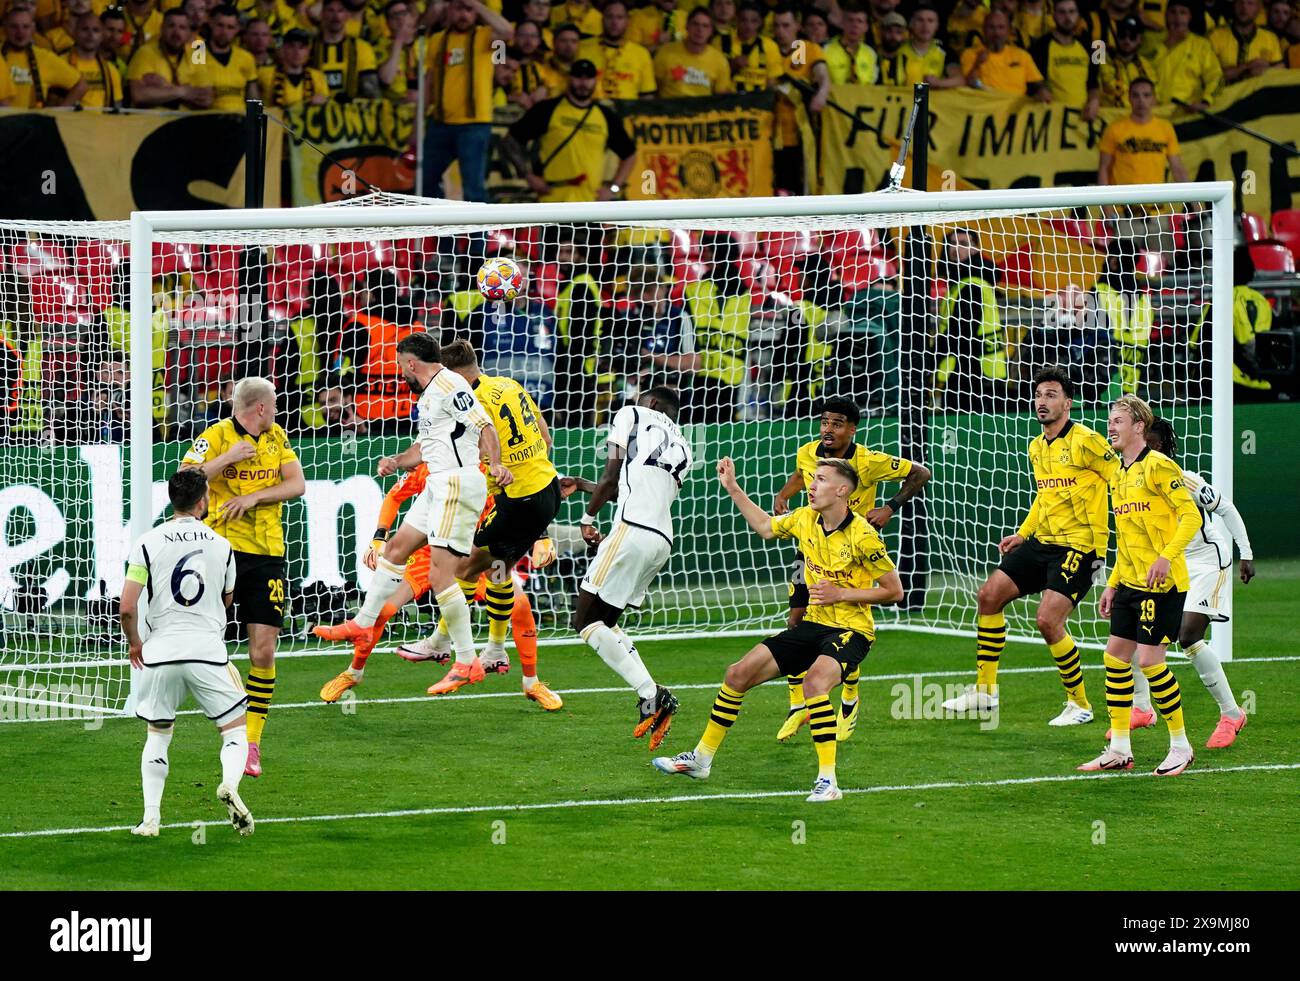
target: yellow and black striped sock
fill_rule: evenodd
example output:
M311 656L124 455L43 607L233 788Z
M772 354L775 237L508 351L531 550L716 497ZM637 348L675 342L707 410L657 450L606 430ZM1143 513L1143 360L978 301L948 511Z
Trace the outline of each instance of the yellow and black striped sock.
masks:
M248 697L247 716L247 737L249 743L260 745L262 735L275 687L276 671L274 664L268 667L251 666L245 686Z
M465 597L466 603L472 606L477 589L477 582L464 580L458 578L456 581ZM446 619L440 616L436 629L437 633L447 637L449 633L446 627Z
M735 722L741 707L744 693L735 691L724 683L715 699L706 728L695 750L696 757L702 763L707 764L717 752L729 729Z
M1180 688L1175 677L1165 662L1154 665L1141 667L1141 671L1148 680L1153 703L1164 719L1172 737L1185 734L1185 725L1181 703Z
M997 673L999 660L1006 644L1006 621L1003 612L992 614L982 614L978 615L977 636L977 672L976 681L977 689L992 695L997 695Z
M793 715L795 712L804 710L805 702L802 684L807 672L788 676L789 715Z
M1112 747L1117 739L1127 744L1130 733L1130 726L1134 687L1131 664L1123 661L1106 652L1103 657L1106 675L1107 708L1112 732Z
M850 706L857 701L859 694L860 668L855 666L844 679L841 691L841 705L846 704Z
M1080 657L1076 644L1067 633L1061 640L1048 646L1057 668L1069 701L1083 708L1091 708L1086 696L1084 679L1082 674Z
M489 644L504 644L510 628L514 604L514 584L508 577L505 583L497 583L489 579L486 595L486 604L489 618L488 633Z
M806 704L810 718L810 728L819 764L819 777L835 778L836 742L837 728L834 709L831 704L828 693L806 699Z

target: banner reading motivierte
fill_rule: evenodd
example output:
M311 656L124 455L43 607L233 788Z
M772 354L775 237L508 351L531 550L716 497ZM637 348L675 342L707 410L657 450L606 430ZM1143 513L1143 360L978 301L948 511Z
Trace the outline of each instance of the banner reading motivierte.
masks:
M626 195L629 199L748 197L772 195L773 92L708 97L625 101L615 104L637 146L637 159Z
M1078 108L966 88L931 90L930 167L951 172L955 181L991 188L1095 185L1099 158L1098 144L1107 123L1127 115L1127 110L1107 109L1093 122L1084 121ZM839 85L833 86L831 99L853 116L828 108L822 114L822 193L855 193L879 189L896 155L913 100L910 88ZM1300 166L1261 141L1198 114L1179 111L1173 117L1184 163L1192 181L1233 179L1238 188L1238 207L1263 214L1300 205ZM1300 104L1300 71L1272 71L1230 87L1211 108L1213 112L1293 147L1299 134L1295 107ZM1157 107L1158 114L1169 115L1174 107Z

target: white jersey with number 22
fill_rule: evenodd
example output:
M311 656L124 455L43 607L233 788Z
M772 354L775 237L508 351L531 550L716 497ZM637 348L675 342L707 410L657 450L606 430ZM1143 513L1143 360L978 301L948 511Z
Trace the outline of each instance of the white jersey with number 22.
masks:
M673 538L672 506L692 461L690 448L678 425L662 412L636 406L626 406L616 412L608 439L623 455L616 520L655 532L671 543Z

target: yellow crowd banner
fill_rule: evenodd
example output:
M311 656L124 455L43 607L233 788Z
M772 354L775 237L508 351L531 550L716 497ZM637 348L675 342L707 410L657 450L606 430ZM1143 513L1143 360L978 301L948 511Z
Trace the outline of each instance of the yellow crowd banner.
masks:
M0 174L4 174L5 214L32 220L124 220L135 210L182 210L244 206L243 116L223 113L143 111L109 113L97 110L0 110ZM265 205L280 204L280 142L270 141Z
M408 193L414 190L414 170L402 163L415 123L415 104L395 104L387 100L359 100L343 103L331 100L321 105L297 105L286 111L283 119L296 140L285 140L288 157L289 199L294 207L332 202L366 193L366 183L385 190Z
M772 195L773 187L773 92L762 92L708 97L624 101L616 104L637 147L637 158L626 194L629 199L748 197Z
M1085 121L1079 110L1058 104L965 88L933 90L930 94L929 164L940 180L929 189L1074 186L1096 184L1100 136L1109 122L1128 115L1127 109L1104 109L1094 121ZM833 85L831 99L842 111L829 107L821 114L820 193L857 193L885 186L889 167L896 159L913 100L910 88L874 86ZM1300 205L1300 161L1223 123L1171 105L1157 107L1157 114L1172 119L1179 139L1183 161L1192 180L1232 180L1238 187L1236 207L1263 214ZM1277 141L1294 145L1298 134L1295 106L1300 105L1300 70L1274 70L1229 87L1209 109L1215 113Z

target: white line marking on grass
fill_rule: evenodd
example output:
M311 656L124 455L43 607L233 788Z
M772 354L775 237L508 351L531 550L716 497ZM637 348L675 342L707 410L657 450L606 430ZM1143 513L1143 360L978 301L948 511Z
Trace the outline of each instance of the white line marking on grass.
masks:
M414 696L374 698L357 698L347 704L353 707L437 702L447 704L472 700L524 697L522 690L501 692L458 693L447 696L418 695ZM915 678L952 678L973 676L970 670L946 671L915 671L878 675L862 675L861 683L911 680ZM82 722L89 718L99 718L93 709L78 706L74 714L58 718L30 719L16 718L0 719L0 724L67 721ZM570 689L554 689L559 695L612 694L628 694L630 690L625 686ZM322 708L342 708L343 702L328 703L318 700L293 703L271 703L275 710ZM1230 664L1264 663L1300 661L1298 656L1289 656L1234 659ZM1057 673L1057 668L1040 667L1001 668L998 675L1046 673ZM716 689L721 681L669 685L672 691ZM135 715L103 714L102 719L136 719ZM1174 659L1170 663L1173 668L1188 667L1191 661ZM196 716L204 714L198 709L179 710L178 715ZM1084 665L1083 670L1101 671L1104 665ZM765 684L775 686L785 686L784 679L775 679Z
M807 796L808 790L802 789L785 791L761 791L637 798L572 800L524 804L474 805L286 817L256 818L257 825L303 823L483 813L521 812L596 807L617 807L693 803L723 800L744 800ZM944 790L957 790L1115 779L1132 780L1156 776L1154 772L1081 774L1077 773L982 781L945 781L906 785L884 785L860 788L841 788L846 795ZM128 832L133 826L117 826L70 828L0 833L0 839L29 838ZM1300 763L1276 763L1215 768L1185 771L1183 777L1242 772L1300 770ZM163 824L161 828L190 830L200 825L217 826L228 825L229 821L192 821Z

